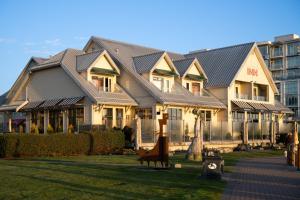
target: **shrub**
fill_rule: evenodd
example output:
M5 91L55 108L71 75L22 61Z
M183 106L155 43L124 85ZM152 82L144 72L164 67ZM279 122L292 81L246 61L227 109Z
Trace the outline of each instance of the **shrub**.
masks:
M94 154L103 154L111 153L117 151L121 149L125 146L125 137L122 131L112 130L107 130L105 131L92 133L91 136L92 144L91 153Z
M47 131L48 134L50 134L54 133L54 130L52 126L50 125L52 124L48 124Z
M0 157L11 157L16 156L16 148L18 141L18 137L20 136L13 134L8 135L10 136L6 135L0 135Z
M73 135L59 134L53 134L49 135L26 135L19 137L20 142L19 143L17 151L20 156L64 156L73 155L88 154L90 149L90 140L88 135L84 134Z
M51 134L41 135L27 134L19 135L9 134L0 136L0 157L27 156L33 157L36 156L64 156L86 154L106 154L115 152L123 148L125 144L124 134L120 131L112 130L107 130L107 131L92 133L70 134Z

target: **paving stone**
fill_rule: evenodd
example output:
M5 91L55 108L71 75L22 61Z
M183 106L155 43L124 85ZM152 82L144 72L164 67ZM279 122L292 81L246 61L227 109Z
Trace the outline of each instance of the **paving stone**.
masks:
M222 200L281 200L300 200L300 172L297 172L295 168L290 167L286 165L286 161L284 157L270 157L268 158L259 158L243 159L237 163L234 169L234 172L229 174L225 174L224 179L228 182L223 194Z

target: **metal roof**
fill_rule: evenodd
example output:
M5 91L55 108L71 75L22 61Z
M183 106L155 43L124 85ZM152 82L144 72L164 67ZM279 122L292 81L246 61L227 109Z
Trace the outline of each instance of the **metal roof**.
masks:
M153 53L145 55L133 57L133 60L136 71L141 74L144 73L150 72L154 66L162 56L163 56L164 52L156 52L154 53Z
M191 65L195 59L196 58L191 57L193 58L187 58L173 61L173 62L177 69L181 77L184 75Z
M232 104L233 102L239 109L244 110L253 110L253 107L246 102L240 101L232 100Z
M267 108L263 106L264 105L260 103L248 102L248 104L252 106L255 110L264 111L269 110Z
M105 104L109 103L118 105L122 104L123 105L132 105L136 106L137 104L134 99L127 94L124 89L117 84L116 85L116 91L114 92L102 92L97 89L92 83L88 81L81 75L77 72L76 65L76 56L84 53L83 51L74 49L67 49L66 53L61 63L62 68L67 72L67 73L83 91L87 94L89 98L97 103L101 104Z
M206 87L228 87L231 83L241 66L244 62L250 51L255 44L255 43L251 42L253 43L249 43L232 46L216 49L198 52L187 54L184 56L189 57L196 57L199 61L205 72L208 78L206 85Z
M63 99L63 101L59 103L59 106L65 106L63 107L68 106L72 106L76 104L84 98L85 97L70 97L72 98L67 98Z
M89 53L84 54L76 56L76 67L79 72L81 72L87 70L90 66L101 54L104 50L99 50L101 51L96 51Z
M163 104L201 106L206 106L210 105L212 109L213 107L223 108L227 107L220 101L211 95L205 96L196 96L187 90L180 84L175 81L174 87L172 89L170 93L160 91L157 87L144 77L137 72L135 68L134 57L140 56L144 56L148 54L153 54L157 53L159 55L164 51L156 49L116 41L104 39L96 37L92 37L90 41L93 40L99 47L103 48L108 51L111 57L115 59L115 62L119 64L119 68L120 67L131 75L133 79L137 80L137 83L144 87L146 91L155 98L158 102ZM166 52L171 59L183 59L186 58L182 55L174 53ZM90 42L85 46L87 47Z

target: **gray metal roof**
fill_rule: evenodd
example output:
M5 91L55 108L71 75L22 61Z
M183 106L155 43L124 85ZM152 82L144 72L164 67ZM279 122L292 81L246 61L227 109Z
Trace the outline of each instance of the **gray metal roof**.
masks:
M153 54L161 52L165 52L164 51L156 49L116 41L104 39L96 37L93 37L90 39L97 43L97 45L104 49L108 51L110 55L121 68L130 74L132 78L136 80L138 84L142 85L148 93L152 95L159 103L168 104L188 105L197 106L209 107L226 108L226 106L217 99L211 95L205 96L196 96L187 90L180 84L176 82L172 88L172 92L168 93L160 91L157 87L144 77L136 71L133 59L138 56L143 56L149 54ZM171 59L184 59L185 57L179 54L167 52Z
M164 54L163 50L162 52L157 52L145 55L133 57L133 60L136 71L141 74L144 73L150 72L154 66L162 56Z
M6 92L0 96L0 106L6 103L6 99L8 99L6 97L8 93L9 92Z
M114 92L104 92L98 91L98 90L92 83L88 81L82 76L77 72L76 65L76 56L83 54L84 52L80 50L72 49L67 49L65 54L62 60L61 65L62 67L85 93L94 101L95 101L100 104L129 105L137 105L137 104L134 99L127 94L124 90L123 88L118 85L116 85L116 91Z
M184 58L186 59L182 59L173 61L173 62L177 69L181 77L182 77L191 65L195 59L196 58Z
M245 60L250 51L255 44L255 43L251 42L253 43L249 43L232 46L216 49L198 52L187 54L184 56L189 57L196 57L199 61L205 72L208 78L206 85L206 87L227 87L230 85L236 74Z
M95 51L93 52L80 55L79 54L76 58L76 65L78 72L81 72L87 70L90 66L98 57L104 50L99 50L101 51Z

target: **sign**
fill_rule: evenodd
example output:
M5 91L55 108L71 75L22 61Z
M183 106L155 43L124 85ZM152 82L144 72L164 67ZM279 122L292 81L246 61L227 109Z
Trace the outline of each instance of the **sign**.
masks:
M256 76L258 76L258 69L251 68L247 68L247 75Z

